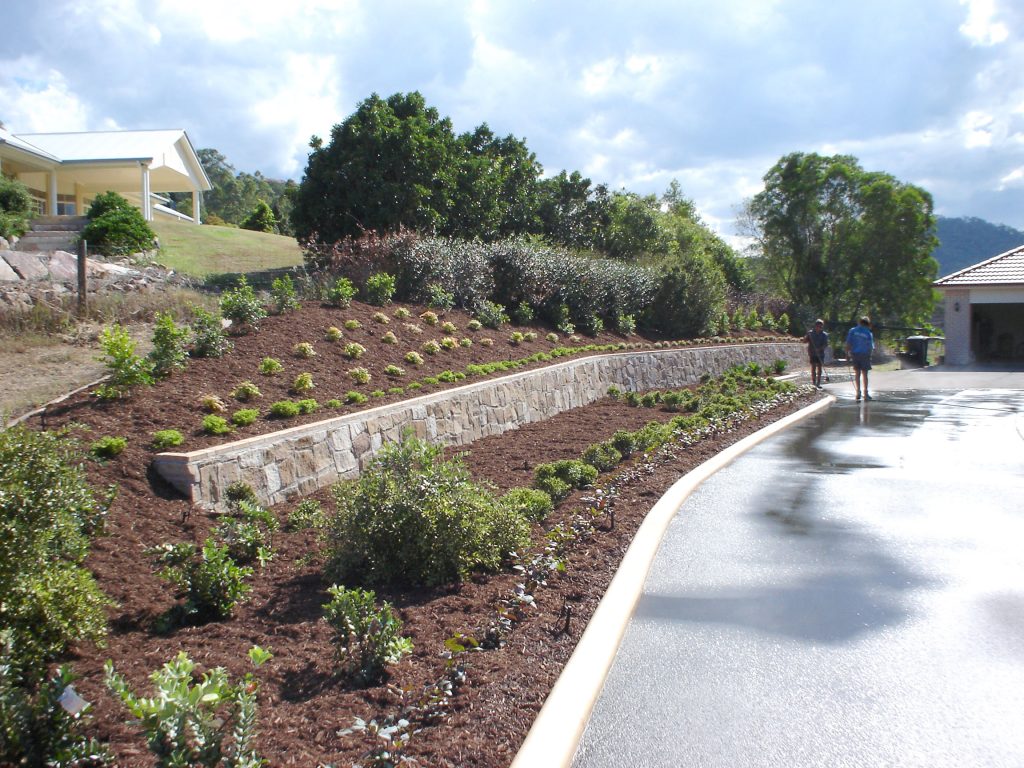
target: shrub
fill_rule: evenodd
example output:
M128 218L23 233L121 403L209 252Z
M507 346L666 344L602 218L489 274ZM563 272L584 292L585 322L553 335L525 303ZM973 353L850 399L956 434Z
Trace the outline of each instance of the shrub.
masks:
M325 407L333 409L337 409L342 407L343 403L341 400L334 398L328 400L324 403Z
M308 372L303 372L296 376L291 387L291 391L297 394L303 394L315 388L313 380L312 374Z
M500 502L503 506L515 511L527 520L534 522L541 522L549 515L553 508L552 498L542 490L526 488L513 488L501 497Z
M180 445L184 442L184 438L180 431L173 429L165 429L152 432L152 447L160 452Z
M277 226L277 222L270 206L265 200L258 200L253 208L239 226L243 229L266 233L274 233Z
M745 326L747 329L754 330L760 328L761 320L756 308L751 308L751 309L745 320Z
M427 355L434 355L441 351L441 345L435 340L429 340L420 347Z
M647 308L644 318L645 325L668 336L676 338L688 338L701 335L711 329L725 307L726 283L721 268L711 259L698 252L681 257L662 270L660 284L656 295Z
M368 370L363 367L356 367L348 371L349 377L357 384L366 384L370 382L371 376Z
M351 331L356 330L362 327L360 322L355 319L350 319L345 321L343 325L345 329Z
M391 303L396 290L396 282L395 277L386 273L377 273L369 276L366 283L366 300L368 304L379 306L384 306Z
M548 342L555 343L559 342L559 338L557 334L553 332L549 332L545 337Z
M303 530L313 528L322 528L326 523L326 517L319 501L312 499L303 499L288 516L288 527L292 530Z
M634 316L624 314L616 316L616 329L620 334L628 336L636 334L636 321Z
M378 610L375 592L332 585L328 590L331 600L323 606L325 620L335 631L333 641L336 646L338 665L343 674L364 682L377 682L388 664L396 663L403 656L412 652L413 645L411 640L401 635L402 624L395 614L390 604L385 601Z
M201 307L193 306L190 327L192 338L190 354L195 357L220 357L229 352L232 346L224 331L220 316L207 311Z
M466 575L475 568L495 569L509 550L522 548L529 539L524 535L515 542L491 537L504 514L490 492L472 482L469 472L458 457L444 460L444 449L407 435L400 444L386 444L358 479L335 484L333 492L338 512L330 524L327 574L333 581L344 582L351 576L367 583L443 584Z
M0 764L7 766L66 766L70 768L100 767L115 764L114 759L106 747L96 740L85 736L82 728L89 719L90 704L86 702L81 710L72 714L64 708L68 690L74 691L72 685L77 679L69 666L60 666L49 680L27 678L18 672L11 631L0 629Z
M459 340L459 346L465 348L471 347L473 343L471 339L467 337L465 337Z
M371 391L369 396L372 398L380 398L385 396L385 390L376 389Z
M468 331L479 331L482 327L482 323L476 319L472 319L468 321L466 326Z
M424 361L423 357L418 353L414 351L409 351L404 357L405 362L411 365L418 366L422 365Z
M9 240L13 237L21 237L28 229L33 207L33 202L31 194L28 189L22 182L0 174L0 236Z
M204 417L202 424L204 432L211 435L222 435L231 433L233 430L232 426L221 416L211 414Z
M612 446L623 458L627 458L633 454L637 449L637 443L633 433L625 430L617 430L613 435L610 441Z
M534 488L547 492L556 503L569 495L572 489L580 489L592 484L598 477L598 470L592 466L579 460L562 460L539 465L534 470Z
M235 412L231 417L231 421L235 426L242 427L248 426L255 422L259 417L259 413L258 409L253 409L241 409Z
M153 347L148 356L153 373L156 377L163 378L169 375L175 370L185 368L188 355L189 329L177 326L171 314L158 312L155 317L154 327L152 339Z
M367 402L368 398L366 395L356 391L348 391L345 396L345 401L350 404L358 405Z
M772 368L773 372L777 375L781 374L785 371L788 364L786 360L782 359L778 359L774 361Z
M39 432L15 425L0 431L0 615L4 628L10 631L14 657L11 663L16 674L34 682L45 677L47 662L64 652L70 643L102 642L106 629L105 607L108 603L90 572L81 566L90 548L90 535L101 528L107 505L96 500L86 478L80 448L63 433Z
M522 343L524 339L523 332L515 331L510 335L509 339L509 343L516 346Z
M198 401L201 409L209 413L219 413L226 412L227 406L219 396L211 394L206 394L199 397Z
M252 382L247 380L242 382L231 391L231 396L242 402L247 402L263 396L258 387Z
M101 459L109 459L121 454L124 450L127 444L127 440L125 437L105 436L92 443L90 447L90 453L94 456Z
M105 665L105 683L118 697L145 733L146 741L157 760L155 764L161 768L180 766L211 768L259 768L267 763L258 756L255 745L258 681L249 672L236 684L232 685L224 668L218 667L197 679L194 664L183 651L150 676L156 694L151 697L140 697L133 692L124 677L116 673L109 659ZM255 645L249 652L250 660L257 668L272 656Z
M588 464L594 467L601 472L606 472L615 468L622 460L622 455L615 447L610 440L600 443L592 444L585 449L582 455L582 460Z
M97 387L93 394L102 399L114 399L126 396L133 387L153 384L152 365L147 359L135 354L136 345L125 328L116 323L102 330L100 337L100 344L105 354L100 359L105 365L108 371L108 379Z
M422 334L423 332L422 327L417 324L413 323L407 323L402 326L406 330L417 335Z
M396 319L404 319L409 318L411 314L410 310L404 307L399 307L394 310L393 315Z
M292 351L295 356L305 359L309 359L316 356L315 350L312 344L308 342L298 342L293 347Z
M344 352L345 356L351 359L358 359L364 354L366 350L364 346L355 342L350 342L345 345Z
M384 370L385 374L392 377L400 377L405 375L405 370L399 366L391 364L387 366Z
M200 552L193 544L164 545L151 551L162 568L158 574L178 587L178 597L183 599L180 609L181 618L197 622L229 618L236 604L246 597L252 588L244 581L254 573L250 567L238 565L230 555L226 546L220 545L211 537L206 540Z
M786 313L782 313L777 320L775 330L780 333L789 333L790 327L790 316Z
M373 314L372 318L376 323L383 324L390 324L390 317L386 313L378 311Z
M455 324L449 321L446 321L441 324L441 329L445 334L453 335L457 332L457 328Z
M225 491L225 496L233 508L244 502L257 505L258 501L254 489L247 483L243 481L237 481L228 485Z
M340 277L330 285L327 291L327 300L334 306L343 308L347 308L356 294L357 290L351 281L345 277Z
M451 310L455 305L455 296L452 292L445 290L443 286L436 283L432 283L427 286L427 303L429 307L445 310Z
M450 336L446 336L441 339L439 343L442 348L446 350L450 351L456 348L459 344L458 339Z
M475 313L476 318L483 326L494 329L499 329L502 324L509 322L509 318L505 312L505 308L499 304L486 300L480 304Z
M143 216L142 212L121 195L112 191L107 191L95 197L86 215L89 219L80 236L88 242L90 249L110 256L122 256L154 249L155 235Z
M299 415L300 411L298 404L290 400L281 400L270 405L269 410L270 416L277 418L291 418Z
M277 359L270 357L264 357L261 362L259 370L261 374L271 376L276 374L283 370L283 365Z
M486 337L484 337L479 340L479 342L482 346L489 347L493 346L493 339Z
M296 310L301 306L296 291L293 281L289 275L285 275L272 281L271 292L271 298L273 306L277 314L283 314Z
M296 404L298 407L301 414L307 414L315 412L319 407L319 403L314 399L308 398L298 400Z
M382 343L392 345L397 344L398 340L394 333L389 331L382 336L381 341Z
M325 335L325 340L332 342L336 342L341 340L343 336L342 332L338 327L331 326L326 330Z
M260 321L266 318L267 314L251 286L247 282L243 275L239 280L236 288L226 291L220 298L220 308L222 316L240 325L240 333L248 330L257 331Z
M429 310L424 312L420 315L420 319L429 326L434 326L438 325L439 321L438 315L434 312Z

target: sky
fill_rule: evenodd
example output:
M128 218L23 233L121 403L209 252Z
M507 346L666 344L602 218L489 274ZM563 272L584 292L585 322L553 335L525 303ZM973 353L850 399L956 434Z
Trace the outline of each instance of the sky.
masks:
M1 0L0 119L13 134L120 129L185 128L195 148L214 147L238 170L301 180L313 134L324 138L368 96L417 91L462 133L486 122L496 134L523 138L548 175L575 170L614 189L661 194L675 178L709 225L731 239L742 203L762 189L762 176L783 156L792 152L854 155L866 170L883 171L932 193L938 215L978 217L1024 230L1024 3L1014 0L600 0L278 0Z

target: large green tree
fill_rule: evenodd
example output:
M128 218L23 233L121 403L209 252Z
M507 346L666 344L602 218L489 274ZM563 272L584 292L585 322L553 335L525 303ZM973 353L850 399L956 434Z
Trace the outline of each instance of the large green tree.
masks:
M747 203L748 221L760 247L764 270L773 286L794 304L801 314L826 316L830 321L849 321L866 312L885 324L912 324L928 314L933 302L932 284L938 267L931 254L936 244L931 194L920 188L900 181L886 173L865 171L852 156L795 153L782 157L764 177L765 189Z

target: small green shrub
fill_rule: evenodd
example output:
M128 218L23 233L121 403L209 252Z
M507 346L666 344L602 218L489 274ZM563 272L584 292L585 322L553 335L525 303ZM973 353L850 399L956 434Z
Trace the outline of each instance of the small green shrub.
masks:
M366 299L367 303L377 306L384 306L391 303L396 289L396 280L394 276L386 273L376 273L369 276L366 283Z
M259 417L259 409L247 408L249 409L241 409L235 412L231 417L231 421L235 426L242 427L248 426L254 423Z
M90 444L90 453L97 458L102 459L110 459L119 455L123 452L127 445L127 440L125 437L105 436Z
M354 342L347 343L344 348L344 352L345 356L351 359L359 359L366 352L366 348L361 344Z
M610 441L589 445L584 451L582 455L582 460L588 464L594 467L601 472L606 472L615 468L622 460L622 455Z
M371 375L367 369L363 367L356 367L348 371L348 374L354 383L359 384L365 384L369 383L371 379Z
M450 336L446 336L441 339L439 343L442 348L446 350L450 351L458 347L459 341L455 338Z
M152 250L155 242L155 234L144 218L141 210L133 205L124 197L114 191L107 191L95 197L86 215L89 220L80 236L89 243L90 249L109 256L125 256L135 253Z
M552 498L545 492L539 489L523 488L513 488L501 497L500 501L502 505L517 512L527 520L534 522L541 522L550 514L553 508Z
M518 305L512 310L512 316L516 323L520 325L526 325L530 323L534 320L534 311L532 306L526 301L520 301Z
M266 311L256 296L253 289L242 275L235 288L225 292L220 299L220 308L222 316L238 324L240 332L257 331L260 323L267 315Z
M152 432L152 447L157 450L161 451L181 445L185 440L181 432L175 429L165 429Z
M616 316L616 330L621 334L627 336L635 335L636 331L636 321L634 316L625 314Z
M211 394L206 394L199 397L198 402L201 409L209 413L222 413L227 411L227 406L219 396Z
M613 435L610 442L612 446L623 458L627 458L633 454L637 449L637 443L633 433L625 430L617 430Z
M773 372L777 375L781 375L787 368L788 364L786 360L780 358L775 360L772 367Z
M315 412L319 407L319 403L314 399L308 398L298 400L296 404L299 408L299 412L304 415Z
M292 392L300 395L306 393L315 388L312 374L308 372L304 372L297 375L293 381L291 388Z
M348 391L345 396L345 401L350 404L357 405L367 402L368 398L365 394L355 391Z
M547 341L552 343L556 343L560 340L557 334L553 332L549 332L545 337Z
M378 311L372 315L372 319L376 322L380 324L390 324L390 317L383 312Z
M484 300L477 309L475 314L477 319L483 326L494 329L498 329L505 323L509 322L509 318L505 312L505 308L501 305L488 300Z
M343 325L345 329L351 331L359 329L362 327L360 322L354 319L350 319L345 321Z
M314 499L303 499L289 515L287 523L289 529L295 531L313 528L321 528L326 525L327 519L320 502Z
M777 320L775 328L776 332L785 334L790 332L790 316L786 313L782 313Z
M211 537L206 540L200 552L193 544L164 545L151 551L159 565L163 566L159 573L161 577L176 585L179 597L183 599L180 609L182 619L199 622L229 618L237 604L245 599L252 587L244 582L254 573L250 567L238 565L230 555L227 547L219 544Z
M421 346L421 348L425 354L434 355L441 351L441 345L435 340L429 340Z
M337 409L343 407L343 403L341 400L334 398L327 400L324 404L324 406L331 409Z
M100 360L106 366L109 378L92 393L101 399L114 399L126 396L134 386L150 386L153 382L151 362L135 353L136 345L125 328L116 323L102 330L100 336L100 344L104 353Z
M293 282L289 274L272 280L271 293L272 304L277 314L283 314L297 310L301 305Z
M261 374L269 376L275 375L283 370L283 365L277 359L270 357L264 357L260 364L259 370Z
M296 402L289 400L282 400L271 404L269 408L269 413L271 417L278 418L291 418L299 415L300 409Z
M375 389L369 393L370 398L381 398L385 396L385 390Z
M213 358L220 357L229 352L233 346L226 335L219 315L210 312L198 306L191 307L192 317L190 328L192 336L190 354L194 357L204 357Z
M467 330L475 332L482 328L482 323L476 319L472 319L467 322Z
M202 423L203 431L211 435L224 435L232 432L233 428L227 420L220 416L213 414L205 416Z
M459 340L459 346L465 348L471 347L473 343L471 339L467 337L465 337Z
M148 356L155 377L163 378L169 375L174 371L185 368L188 356L188 344L191 331L187 328L179 327L170 313L158 313L155 318L152 340L153 347Z
M485 347L489 347L493 346L493 339L486 337L484 337L479 340L480 344Z
M562 460L539 465L534 470L534 488L547 492L556 503L566 497L572 489L579 489L591 485L597 480L598 470L594 467L580 460Z
M405 375L405 370L399 366L391 364L385 367L384 371L386 375L393 377L400 377Z
M112 690L142 729L159 768L185 767L196 768L259 768L267 763L259 756L255 748L258 680L249 672L236 684L232 684L224 668L218 667L198 678L194 664L183 651L150 676L155 692L155 696L143 697L135 694L124 677L116 672L109 659L104 667L106 685ZM271 654L255 645L247 655L257 668L271 658Z
M352 300L356 294L357 290L351 281L345 277L340 277L330 285L327 291L327 299L329 303L336 307L345 308L349 307Z
M517 346L523 342L524 338L524 333L516 331L510 335L509 339L509 343L513 345L513 346Z
M258 504L258 499L254 490L249 484L243 481L237 481L230 484L225 491L225 497L231 504L232 508L237 508L241 503L254 504Z
M436 283L432 283L427 285L427 303L430 307L443 310L451 310L455 305L455 296L452 292L445 290L442 285Z
M420 319L428 326L434 326L438 325L439 321L438 315L434 311L427 310L420 315Z
M299 342L294 345L292 351L295 356L304 359L310 359L316 356L315 349L311 343L307 342Z
M380 679L387 665L398 662L403 656L412 652L413 646L411 639L402 636L402 622L398 619L389 603L385 602L378 609L376 605L376 596L374 592L333 585L327 590L332 599L323 606L325 621L336 631L333 640L336 648L338 665L343 674L363 682L375 682Z
M254 399L262 397L262 394L258 387L252 382L247 380L242 382L231 391L231 396L242 402L248 402Z
M392 345L397 344L398 340L396 336L392 331L387 331L381 338L381 342L385 344Z
M34 203L31 193L26 185L22 182L0 174L0 236L8 240L14 237L21 237L29 228L29 224L34 208Z
M410 310L404 307L399 307L394 310L393 315L396 319L404 319L409 318L411 314Z
M422 365L424 361L423 357L418 353L414 351L409 351L404 357L405 362L411 365L418 366Z
M457 333L457 328L454 322L446 321L441 324L441 330L446 334L453 335Z
M325 333L325 338L327 341L334 342L340 341L343 337L342 331L338 328L334 326L329 326Z

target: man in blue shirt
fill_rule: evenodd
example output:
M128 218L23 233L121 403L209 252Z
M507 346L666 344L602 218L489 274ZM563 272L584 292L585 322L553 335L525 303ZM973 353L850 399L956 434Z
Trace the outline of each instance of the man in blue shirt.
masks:
M866 315L860 319L858 325L850 329L846 337L845 348L848 359L852 360L856 390L856 400L860 401L862 392L861 382L863 381L863 393L865 400L872 400L868 388L868 372L871 368L871 358L874 347L873 335L870 329L870 319Z

